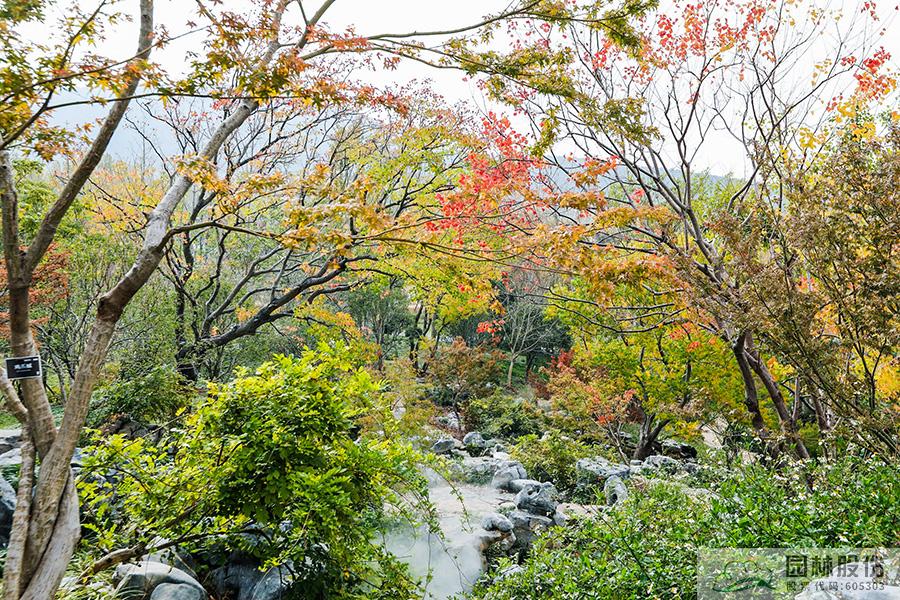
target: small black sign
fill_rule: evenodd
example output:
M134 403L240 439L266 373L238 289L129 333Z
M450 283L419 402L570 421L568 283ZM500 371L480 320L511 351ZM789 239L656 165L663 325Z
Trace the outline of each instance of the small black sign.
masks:
M6 358L6 365L7 377L11 380L29 378L41 377L42 372L41 367L41 360L39 356L29 356L25 357Z

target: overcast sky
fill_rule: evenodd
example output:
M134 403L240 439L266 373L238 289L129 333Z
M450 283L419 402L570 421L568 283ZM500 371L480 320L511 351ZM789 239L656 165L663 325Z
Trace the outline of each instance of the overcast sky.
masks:
M490 13L495 13L508 6L509 0L337 0L329 10L324 21L332 31L339 31L353 25L360 35L446 29L469 24ZM432 69L411 61L405 61L398 69L377 76L406 82L413 79L431 81L434 88L450 102L461 100L472 102L483 110L490 109L504 110L488 102L474 83L464 81L463 75L456 71ZM699 157L699 164L718 174L732 173L739 174L744 171L744 155L738 146L723 136L708 147L704 156ZM174 36L189 30L188 22L197 19L193 0L156 0L156 22ZM195 34L170 45L153 56L169 73L176 74L184 69L186 48L197 49L201 34ZM896 27L898 0L880 3L878 9L886 34L882 38L884 46L893 53L895 66L900 55L900 28ZM98 52L114 56L126 56L133 51L135 22L115 28ZM850 15L860 12L863 0L837 0L827 3L831 8L840 7ZM225 6L233 11L250 5L249 0L223 0ZM136 12L137 0L120 0L118 5L122 11ZM75 111L62 118L68 121L83 119L87 111ZM114 150L122 149L126 134L118 135ZM315 10L319 0L306 0L307 11ZM93 7L98 0L80 0ZM810 0L795 0L803 4Z

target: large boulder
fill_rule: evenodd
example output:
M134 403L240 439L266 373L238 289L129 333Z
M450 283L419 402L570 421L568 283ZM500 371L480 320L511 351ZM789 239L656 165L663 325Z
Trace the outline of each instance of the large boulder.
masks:
M529 483L519 491L515 498L515 503L517 508L532 514L548 517L552 516L556 512L557 503L555 499L555 489L552 484Z
M522 479L527 479L527 473L523 465L517 461L507 461L500 466L494 474L491 484L494 488L501 489L508 491L512 491L509 487L512 481Z
M580 484L603 484L609 477L616 476L625 479L629 477L631 472L630 467L620 464L614 464L602 457L591 457L579 459L576 463L576 478Z
M142 600L149 597L156 587L166 583L171 584L182 585L193 588L201 593L201 597L205 592L204 588L192 577L185 572L172 566L152 561L141 561L134 564L123 564L118 566L114 573L113 580L117 585L115 589L114 597L132 600Z
M204 600L204 594L192 586L183 584L163 583L156 587L150 596L150 600Z

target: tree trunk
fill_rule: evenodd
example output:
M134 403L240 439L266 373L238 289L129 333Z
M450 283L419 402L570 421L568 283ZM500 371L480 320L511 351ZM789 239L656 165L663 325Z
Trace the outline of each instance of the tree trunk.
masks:
M756 382L746 354L745 341L745 335L741 334L732 345L732 350L739 368L744 386L744 402L751 419L751 424L757 437L769 453L773 450L769 447L771 436L760 411Z
M516 360L518 356L514 353L513 353L510 358L508 370L507 375L507 386L512 388L513 373Z

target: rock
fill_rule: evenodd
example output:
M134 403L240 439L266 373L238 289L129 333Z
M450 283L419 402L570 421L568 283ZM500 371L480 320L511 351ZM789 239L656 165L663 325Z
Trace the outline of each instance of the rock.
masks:
M150 596L150 600L203 600L204 594L199 591L195 588L189 585L169 583L164 583L159 585L155 588Z
M517 479L510 481L507 487L508 491L514 493L518 493L528 485L533 484L540 485L540 482L530 479Z
M495 446L492 452L492 457L496 459L502 460L509 461L511 457L510 457L509 453L502 450L496 449L500 446Z
M0 455L0 467L20 466L22 462L21 453L21 448L16 447Z
M264 575L255 564L239 564L229 563L224 566L217 568L210 572L207 581L212 588L215 598L236 598L242 600L249 600L256 586Z
M509 514L509 519L513 526L513 532L516 538L518 547L528 547L536 536L542 531L552 526L554 522L549 518L517 510Z
M516 509L515 503L511 501L507 501L502 503L498 506L497 510L500 514L507 515Z
M696 475L700 470L700 465L694 462L683 462L682 466L685 472L690 475Z
M479 484L486 484L490 483L494 474L504 462L495 458L483 456L479 457L474 457L466 455L457 463L452 464L451 468L454 478L468 483Z
M21 438L21 429L2 429L0 432L0 454L3 454L19 446Z
M0 547L4 548L8 545L16 503L16 491L5 478L0 477Z
M644 462L638 459L632 459L629 464L630 468L635 469L633 468L638 468L642 467L643 463Z
M457 441L453 438L443 438L435 441L430 450L436 454L450 454L456 447Z
M608 478L604 485L604 493L606 500L607 506L613 506L627 499L628 495L628 490L621 478L617 476L613 476Z
M481 456L489 447L482 435L478 432L469 432L464 437L462 441L467 451L473 456Z
M174 567L186 573L195 579L198 579L193 567L189 565L186 559L173 547L169 547L162 550L152 552L141 557L141 560L147 562L156 562ZM159 546L169 542L165 538L157 537L149 545L150 547Z
M656 469L669 474L675 474L681 467L681 462L668 456L658 455L653 455L648 457L644 461L644 466L652 469Z
M275 567L265 573L253 589L250 600L280 600L283 598L288 598L291 590L293 578L288 570L280 567Z
M491 483L492 487L509 491L509 485L514 479L527 479L527 473L521 463L514 461L506 461L494 474Z
M446 428L453 430L460 430L460 424L458 418L453 414L444 415L438 416L436 420L438 424Z
M529 483L519 491L514 500L517 508L528 512L532 514L544 516L551 516L555 513L557 506L555 499L556 491L552 484L543 484Z
M564 526L568 523L569 518L565 512L558 506L552 517L553 524L557 526Z
M158 586L165 583L188 586L196 590L202 595L206 593L204 588L192 577L183 571L169 565L151 561L141 561L135 564L122 564L117 567L112 580L118 583L113 597L134 600L145 597Z
M697 449L690 445L672 440L664 440L661 444L661 453L668 456L680 459L695 459L697 456Z
M513 530L512 522L506 517L498 513L488 513L482 518L481 527L487 531L497 531L505 533Z
M576 477L579 482L583 484L603 484L609 477L616 476L626 480L630 475L630 467L620 464L613 464L601 457L580 458L576 463Z

